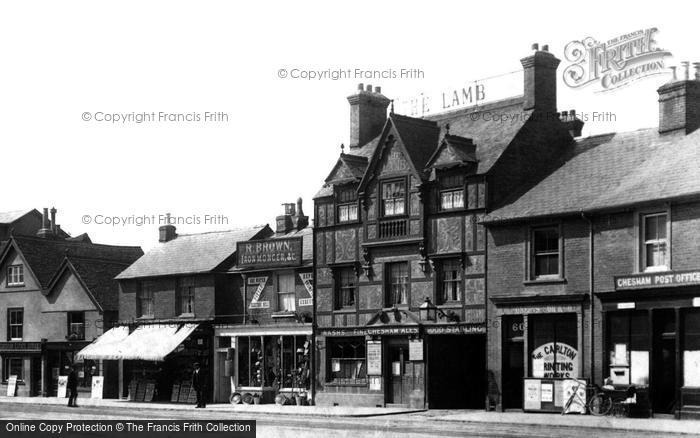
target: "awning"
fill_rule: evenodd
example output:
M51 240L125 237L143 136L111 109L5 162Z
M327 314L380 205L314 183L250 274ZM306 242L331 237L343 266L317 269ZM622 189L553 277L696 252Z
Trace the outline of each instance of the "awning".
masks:
M89 359L93 360L98 359L108 359L108 355L115 351L117 345L127 338L129 334L129 328L126 326L118 326L109 330L80 351L77 355L77 360L85 359Z
M109 334L113 329L104 334L93 343L78 353L78 358L113 360L134 360L161 361L179 345L198 327L198 323L167 323L138 326L131 334L117 340L117 334ZM100 342L102 338L109 335L113 342L108 339L103 343ZM122 329L126 329L128 335L128 327L118 327ZM95 348L94 352L89 349Z

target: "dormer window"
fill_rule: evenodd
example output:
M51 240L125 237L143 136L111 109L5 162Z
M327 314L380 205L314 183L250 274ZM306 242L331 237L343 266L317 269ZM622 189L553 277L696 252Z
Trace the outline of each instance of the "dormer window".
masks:
M382 183L382 210L384 216L393 216L404 215L406 212L406 184L405 180L386 181Z
M450 210L465 208L465 196L464 179L462 175L451 175L447 176L440 177L440 210Z
M8 267L7 274L7 286L24 286L24 272L23 265L13 265Z
M358 213L357 192L352 188L348 188L337 191L337 196L338 210L337 215L339 223L357 221L358 219Z

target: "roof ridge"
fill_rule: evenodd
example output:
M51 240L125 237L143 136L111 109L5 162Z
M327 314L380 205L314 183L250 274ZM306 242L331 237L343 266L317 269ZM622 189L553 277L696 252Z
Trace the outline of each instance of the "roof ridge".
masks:
M14 235L12 238L22 240L28 240L42 242L50 242L69 245L87 247L93 247L116 248L122 249L127 248L132 248L141 249L141 246L127 245L117 245L97 243L90 242L86 242L64 239L48 239L43 237L24 235Z
M216 231L216 230L202 232L200 233L196 233L178 234L178 237L185 237L198 236L207 234L228 233L247 230L251 230L257 228L264 228L265 226L269 226L269 224L258 224L251 226L247 226L225 230L220 230Z
M624 134L632 133L636 132L654 130L658 129L658 127L646 127L642 128L638 128L633 130L625 131L613 131L604 133L600 133L583 137L577 138L575 139L577 142L589 139L601 138L606 136Z
M394 113L392 113L389 117L393 119L397 118L402 121L419 125L422 125L428 127L433 127L438 128L437 122L432 120L422 118L418 118L410 116Z

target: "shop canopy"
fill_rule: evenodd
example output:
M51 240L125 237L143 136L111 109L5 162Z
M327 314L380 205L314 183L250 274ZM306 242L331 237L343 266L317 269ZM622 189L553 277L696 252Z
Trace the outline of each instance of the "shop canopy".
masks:
M78 359L131 360L161 361L173 351L198 327L198 323L165 323L139 326L130 335L128 327L116 327L110 330L78 353Z

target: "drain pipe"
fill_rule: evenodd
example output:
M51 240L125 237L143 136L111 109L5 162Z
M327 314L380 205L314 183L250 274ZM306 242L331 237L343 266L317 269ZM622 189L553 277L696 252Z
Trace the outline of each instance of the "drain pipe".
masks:
M590 312L589 320L590 365L590 372L591 384L594 384L595 374L595 349L594 345L595 339L594 320L595 322L594 311L594 229L593 220L582 211L581 212L581 217L587 221L589 225L589 314Z

